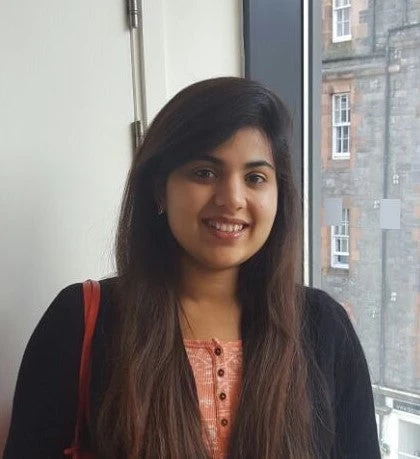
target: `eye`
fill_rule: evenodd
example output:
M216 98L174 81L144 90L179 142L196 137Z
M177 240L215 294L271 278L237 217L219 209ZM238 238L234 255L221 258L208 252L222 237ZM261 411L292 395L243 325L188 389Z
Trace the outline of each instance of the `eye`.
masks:
M253 173L246 176L246 181L252 184L257 185L266 182L266 177L260 174L254 173Z
M212 170L203 168L204 169L198 169L193 172L194 176L202 180L209 180L214 178L215 177L215 173Z

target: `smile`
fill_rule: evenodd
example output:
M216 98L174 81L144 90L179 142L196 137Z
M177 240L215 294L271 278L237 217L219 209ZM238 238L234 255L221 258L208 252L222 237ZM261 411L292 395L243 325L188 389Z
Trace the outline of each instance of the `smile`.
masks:
M213 235L218 239L227 240L235 240L239 238L245 231L249 225L244 222L236 220L218 219L204 219L203 222L210 230Z
M233 233L231 232L237 232L241 231L244 227L244 225L242 224L233 224L223 223L216 221L210 220L205 221L205 223L210 227L218 230L220 231Z

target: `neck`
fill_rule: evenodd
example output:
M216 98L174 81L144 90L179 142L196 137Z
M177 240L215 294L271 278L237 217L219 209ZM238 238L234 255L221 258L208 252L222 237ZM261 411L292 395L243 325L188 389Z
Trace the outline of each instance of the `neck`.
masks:
M193 263L184 262L182 266L182 277L180 321L183 335L185 339L210 339L215 337L227 341L239 339L240 307L237 300L237 290L238 268L219 271L205 269Z
M223 270L210 270L202 267L197 264L188 262L182 263L182 288L181 286L182 297L186 298L197 303L207 304L209 303L219 307L225 307L229 303L236 302L236 294L238 274L238 268L234 268Z

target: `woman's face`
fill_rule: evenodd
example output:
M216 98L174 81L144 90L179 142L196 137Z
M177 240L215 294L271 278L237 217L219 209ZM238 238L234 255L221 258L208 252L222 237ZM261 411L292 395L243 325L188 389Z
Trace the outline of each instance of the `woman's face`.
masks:
M219 270L235 268L242 264L260 250L270 234L277 211L277 185L274 161L270 144L263 133L256 128L241 128L230 138L207 156L199 157L171 173L167 182L164 205L170 228L175 238L184 251L187 259L208 269Z

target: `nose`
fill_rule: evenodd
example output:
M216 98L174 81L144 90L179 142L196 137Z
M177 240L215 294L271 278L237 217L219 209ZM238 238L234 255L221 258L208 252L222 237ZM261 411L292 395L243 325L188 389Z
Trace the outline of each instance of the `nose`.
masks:
M215 204L219 207L225 208L227 211L234 212L244 207L246 203L246 189L245 185L239 177L235 177L227 177L223 180L219 181L216 186L215 193Z

